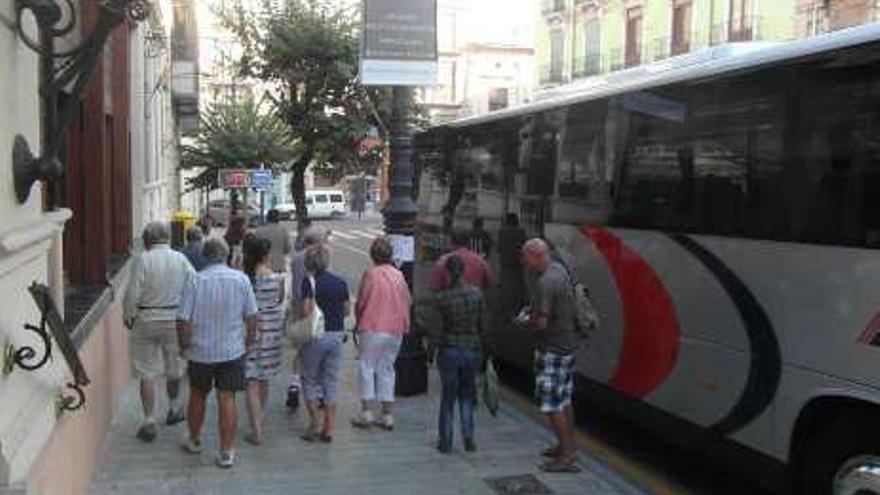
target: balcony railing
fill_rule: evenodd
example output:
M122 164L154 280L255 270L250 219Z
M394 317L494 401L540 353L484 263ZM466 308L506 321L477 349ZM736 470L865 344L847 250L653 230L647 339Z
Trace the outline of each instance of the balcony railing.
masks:
M563 11L565 8L565 0L544 0L542 4L542 14L549 14Z
M590 54L585 56L577 57L574 60L573 77L577 78L593 76L601 73L601 54Z
M710 44L714 45L733 42L759 41L763 39L763 18L760 16L746 16L748 17L734 18L726 23L713 25L710 37Z

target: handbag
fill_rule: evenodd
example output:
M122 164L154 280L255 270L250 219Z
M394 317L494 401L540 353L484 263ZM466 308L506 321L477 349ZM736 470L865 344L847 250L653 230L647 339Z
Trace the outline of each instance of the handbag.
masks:
M316 296L315 282L314 278L310 276L309 281L311 285L314 303L313 308L309 315L296 321L290 322L288 326L288 336L296 347L320 339L325 334L325 322L324 315L317 303Z
M486 363L485 376L483 382L483 399L488 410L492 416L497 416L500 408L500 394L498 384L498 376L492 360L490 357Z

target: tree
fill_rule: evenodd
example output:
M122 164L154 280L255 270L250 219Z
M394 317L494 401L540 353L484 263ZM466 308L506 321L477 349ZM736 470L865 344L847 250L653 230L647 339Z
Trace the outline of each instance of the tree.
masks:
M218 105L211 108L201 117L199 133L192 144L186 144L181 147L181 167L186 168L204 168L203 172L189 181L190 189L217 189L219 170L232 168L241 169L258 168L261 164L275 170L283 167L294 155L294 139L287 125L274 114L261 111L260 106L248 99L242 103L230 105Z
M255 77L269 83L271 98L281 119L287 123L296 139L296 154L291 163L291 188L298 218L306 218L304 177L307 168L314 163L316 170L331 176L345 175L346 171L360 163L360 142L372 130L379 129L380 135L385 134L383 113L389 115L390 90L379 88L364 88L357 80L359 47L357 18L352 10L315 0L289 0L285 3L263 2L262 8L254 9L254 0L240 0L221 14L229 28L238 35L245 50L239 65L243 75Z

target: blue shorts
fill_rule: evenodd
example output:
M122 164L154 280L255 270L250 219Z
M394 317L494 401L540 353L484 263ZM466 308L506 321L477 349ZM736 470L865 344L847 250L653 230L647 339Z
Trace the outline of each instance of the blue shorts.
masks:
M560 355L549 352L535 351L535 400L537 405L542 413L552 413L561 411L572 402L574 387L574 378L575 358L574 354L566 355Z

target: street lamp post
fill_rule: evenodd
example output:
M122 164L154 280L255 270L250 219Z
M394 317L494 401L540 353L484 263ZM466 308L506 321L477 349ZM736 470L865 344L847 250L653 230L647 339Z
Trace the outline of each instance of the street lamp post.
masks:
M393 86L393 112L390 132L391 136L391 177L389 182L390 198L383 212L386 232L398 247L395 254L399 256L401 263L400 267L411 290L413 286L414 248L414 226L418 210L412 198L413 174L412 160L413 146L413 136L409 108L412 96L412 88L404 86ZM404 336L400 352L395 365L397 375L396 394L405 396L423 393L427 390L427 358L421 335L411 332Z

